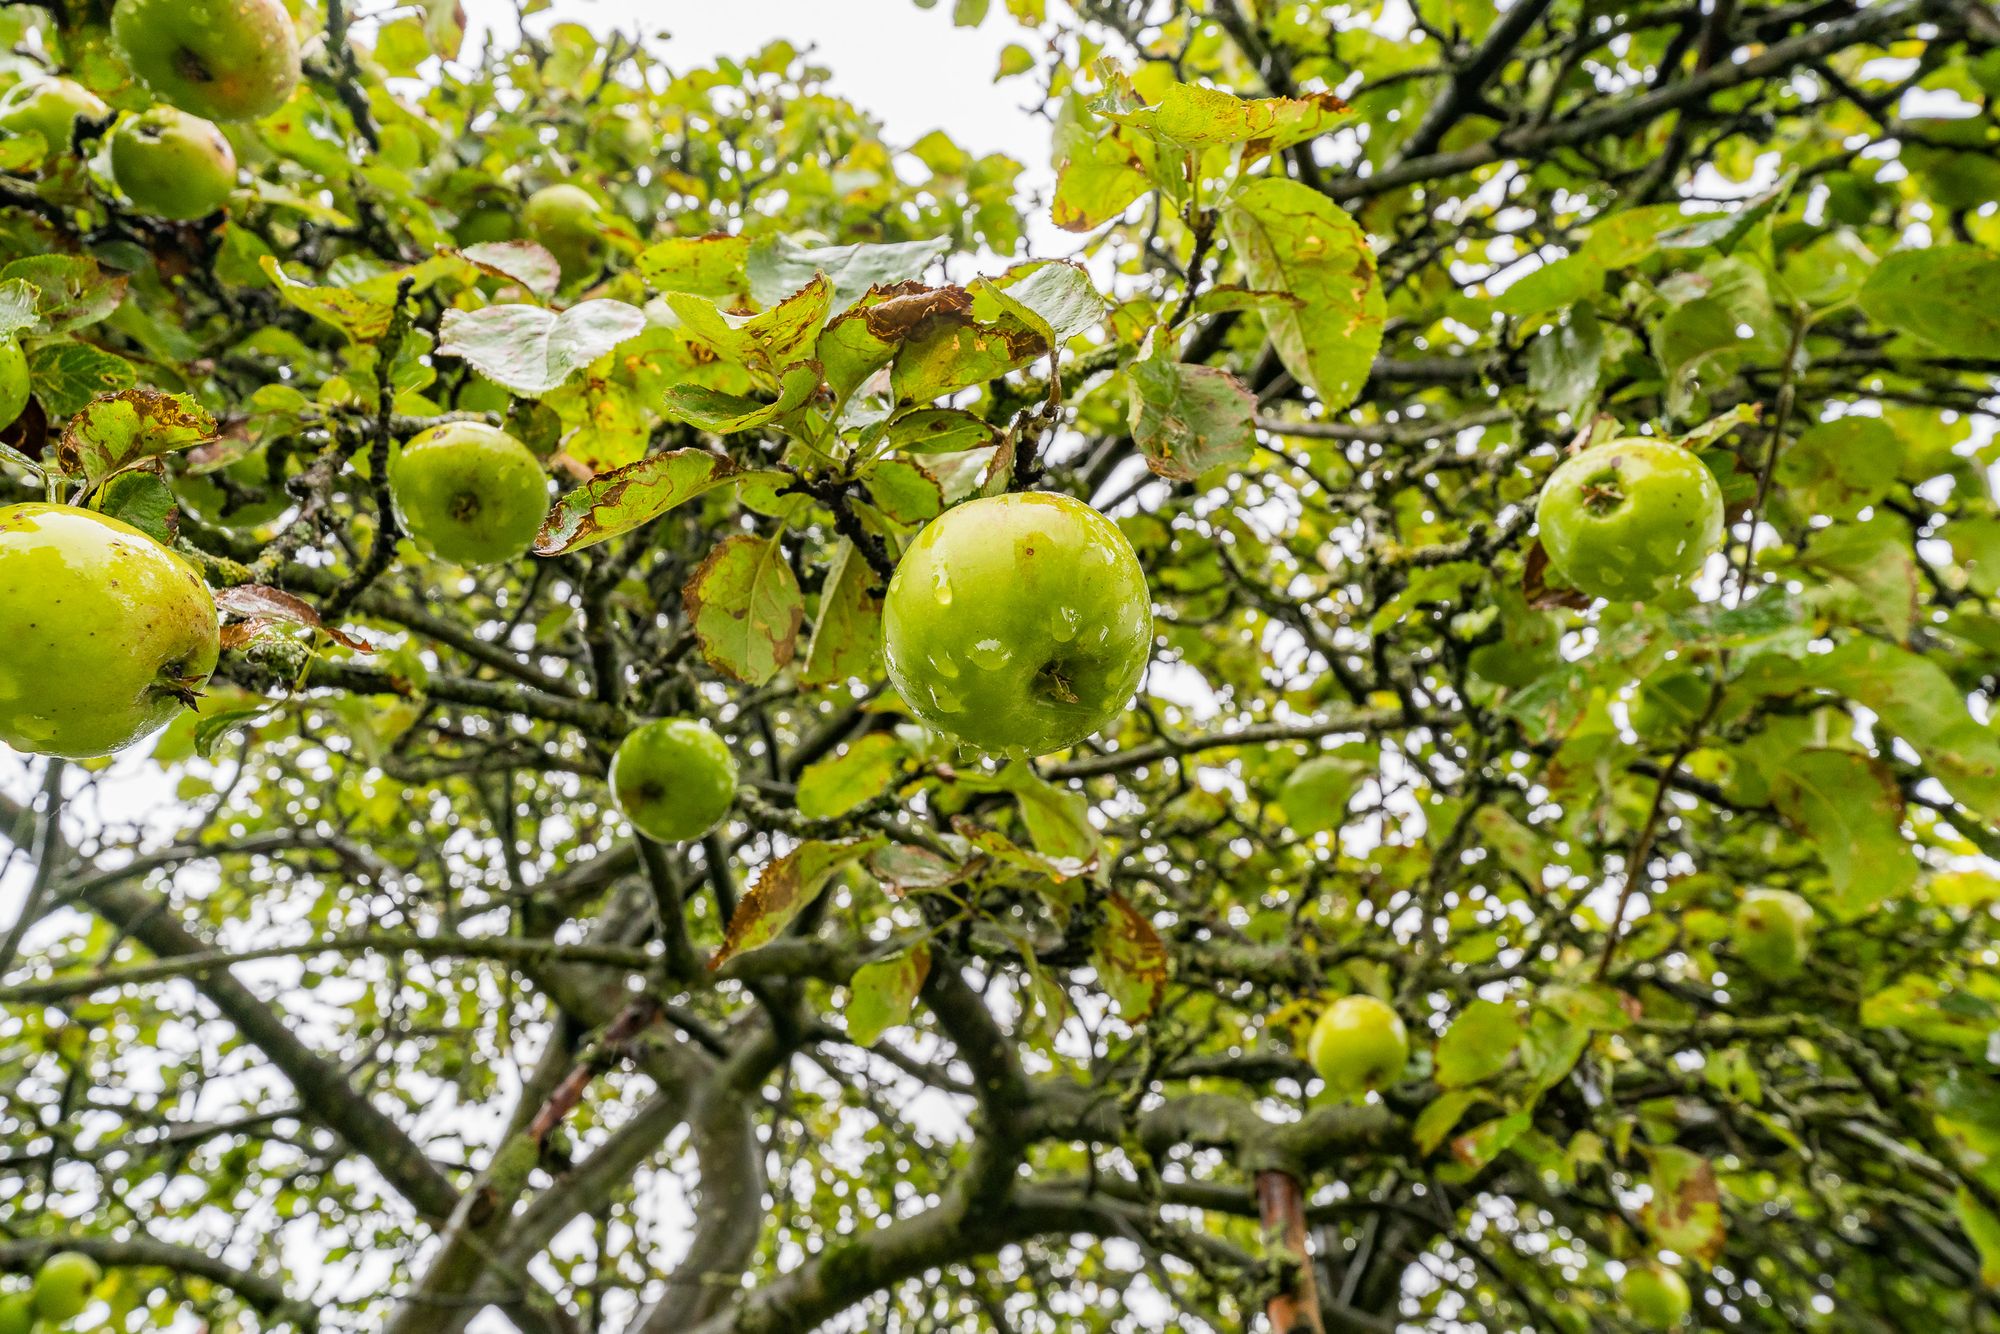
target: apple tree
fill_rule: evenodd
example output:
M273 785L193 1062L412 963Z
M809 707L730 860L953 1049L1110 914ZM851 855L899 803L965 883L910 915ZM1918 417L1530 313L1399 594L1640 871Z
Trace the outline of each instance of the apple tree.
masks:
M689 67L653 32L589 28L527 3L522 35L472 33L451 0L43 0L0 8L0 1207L0 1329L775 1334L779 1331L2000 1330L2000 507L2000 22L1981 0L1298 3L1083 0L866 7L913 54L952 22L993 33L1000 81L1050 127L1046 163L887 134L800 45L747 31L739 57Z

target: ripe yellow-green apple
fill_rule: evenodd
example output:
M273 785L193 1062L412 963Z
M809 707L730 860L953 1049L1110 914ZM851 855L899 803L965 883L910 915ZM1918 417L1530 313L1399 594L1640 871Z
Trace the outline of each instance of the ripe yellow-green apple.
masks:
M1308 1043L1308 1059L1336 1096L1348 1097L1390 1085L1400 1075L1410 1056L1406 1030L1396 1011L1380 999L1356 993L1338 999L1328 1006L1315 1024Z
M70 1320L88 1306L95 1288L102 1278L102 1271L94 1260L78 1252L68 1251L53 1254L40 1265L33 1280L32 1292L36 1313L44 1320L59 1322Z
M420 548L433 555L464 565L487 565L515 559L527 551L550 508L549 479L538 458L520 441L495 427L463 422L434 426L411 438L390 458L390 490L405 529Z
M1540 496L1537 513L1541 543L1556 571L1574 587L1591 596L1617 600L1642 600L1679 586L1695 573L1723 541L1724 499L1716 478L1696 454L1675 444L1628 437L1591 447L1566 460L1551 474Z
M169 106L157 105L138 115L122 119L109 136L109 156L113 179L138 211L167 219L188 220L206 216L224 205L237 180L237 161L230 143L214 123Z
M1032 492L984 498L957 505L935 518L913 540L890 580L883 607L883 646L888 675L911 710L926 723L978 748L1016 754L1041 754L1070 747L1114 720L1128 705L1146 666L1153 637L1149 594L1138 559L1117 526L1084 503L1066 496Z
M142 532L104 514L61 505L26 503L0 508L0 740L20 751L88 759L114 753L153 732L189 703L216 667L220 647L217 612L208 588L190 565Z
M1754 971L1769 980L1781 981L1798 975L1810 953L1814 911L1800 895L1784 890L1754 889L1744 895L1735 913L1732 939L1737 954Z
M602 245L599 204L595 198L577 185L563 183L545 187L530 194L523 208L523 218L528 235L558 259L565 282L574 282L595 270Z
M236 529L256 529L276 519L290 507L291 500L281 480L272 478L269 456L262 450L252 450L217 468L199 472L189 471L175 480L173 490L177 503L204 523Z
M187 113L217 121L250 120L274 112L288 100L300 77L300 55L294 26L282 0L118 0L110 21L114 43L138 77L158 96Z
M735 799L737 767L726 743L703 722L679 718L650 721L631 731L615 751L609 779L615 805L642 835L665 844L698 839L712 830L727 813Z
M0 1334L31 1334L36 1319L32 1293L28 1291L0 1295Z
M31 391L31 380L29 366L18 337L11 335L0 336L0 428L11 425L26 407Z
M1682 1325L1691 1309L1691 1295L1687 1283L1675 1270L1656 1263L1629 1266L1620 1285L1620 1298L1635 1322L1655 1330L1674 1330Z
M67 153L73 143L74 123L80 116L95 119L107 115L107 105L82 85L68 78L53 77L25 81L12 87L0 101L0 128L13 133L33 132L42 138L48 155Z

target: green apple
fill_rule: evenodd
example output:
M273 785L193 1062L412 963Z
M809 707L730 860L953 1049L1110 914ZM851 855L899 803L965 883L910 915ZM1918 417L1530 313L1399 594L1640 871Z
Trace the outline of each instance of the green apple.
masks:
M517 213L518 203L503 196L482 195L462 210L453 231L454 240L460 247L515 239L521 235L521 224Z
M1641 600L1685 583L1721 545L1724 529L1724 499L1716 478L1696 454L1675 444L1630 437L1597 445L1569 458L1552 473L1540 496L1537 514L1541 543L1555 569L1574 587L1591 596L1619 600Z
M206 524L236 529L256 529L274 521L293 503L281 480L272 479L269 456L262 450L252 450L213 470L185 473L174 481L173 490L178 505Z
M615 805L641 834L662 843L696 840L711 831L727 813L735 799L737 766L725 742L703 722L686 718L650 721L629 733L616 750L610 770L610 785Z
M0 1296L0 1334L31 1334L36 1318L32 1292L23 1291Z
M883 608L883 645L888 674L910 709L926 723L983 750L1039 755L1070 747L1111 722L1126 708L1146 667L1153 636L1147 583L1134 552L1116 525L1081 501L1051 493L1021 493L974 500L954 507L932 520L912 542L890 581Z
M119 0L110 20L114 43L138 77L156 94L183 111L218 122L260 118L280 108L290 97L301 76L300 56L294 24L281 0Z
M79 117L97 119L109 113L106 104L82 85L68 78L53 77L29 80L14 86L0 100L0 128L12 133L32 132L40 135L50 156L69 152L73 142L75 122Z
M599 203L592 195L576 185L564 183L545 187L529 195L522 212L528 235L547 250L560 262L565 282L575 282L595 271L603 242Z
M406 532L427 553L464 565L487 565L515 559L527 551L550 508L549 480L541 463L521 441L490 425L460 422L431 427L409 440L391 458L389 476L392 495Z
M26 407L31 391L31 378L27 360L17 335L0 336L0 430L12 424Z
M1737 955L1754 971L1769 980L1781 981L1798 975L1809 955L1815 914L1809 904L1797 894L1784 890L1754 889L1744 895L1734 915L1733 941Z
M101 513L59 505L26 502L0 509L0 740L20 751L80 758L102 757L130 745L167 723L209 678L219 658L219 621L209 589L191 566L140 531Z
M1687 1283L1675 1270L1656 1263L1629 1266L1619 1288L1620 1298L1635 1323L1657 1330L1674 1330L1682 1325L1691 1309L1691 1295Z
M1346 1098L1390 1085L1400 1075L1409 1058L1409 1041L1403 1022L1391 1006L1372 996L1357 994L1341 997L1328 1006L1314 1026L1308 1044L1308 1059L1333 1093Z
M98 1264L88 1256L75 1252L57 1252L43 1262L34 1278L32 1292L35 1311L42 1319L58 1322L70 1320L88 1306L95 1288L102 1279L102 1272Z
M206 216L223 206L237 181L237 161L231 145L214 123L167 106L157 105L137 116L122 118L109 137L109 157L113 179L138 211L167 219L190 220Z

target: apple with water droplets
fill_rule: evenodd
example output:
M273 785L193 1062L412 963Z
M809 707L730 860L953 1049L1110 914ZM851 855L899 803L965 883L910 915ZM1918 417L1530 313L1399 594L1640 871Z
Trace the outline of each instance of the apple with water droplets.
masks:
M1540 495L1537 512L1540 541L1553 567L1570 585L1591 596L1615 600L1641 600L1682 587L1720 546L1724 535L1724 496L1713 474L1694 451L1664 441L1630 438L1605 442L1574 455L1552 473Z
M968 501L942 513L919 533L901 559L888 588L883 607L883 649L889 677L911 710L924 722L969 744L993 752L1036 755L1069 748L1113 721L1126 709L1146 667L1152 642L1151 607L1145 578L1135 553L1117 526L1082 501L1051 493L1019 493Z
M615 805L642 835L664 844L698 839L714 829L735 801L737 767L725 741L704 723L693 719L678 718L649 721L628 734L615 752L609 775Z
M550 508L549 479L541 463L522 442L494 427L474 422L455 422L432 427L412 437L391 457L388 480L399 517L413 541L429 554L467 566L489 565L516 559L528 550Z

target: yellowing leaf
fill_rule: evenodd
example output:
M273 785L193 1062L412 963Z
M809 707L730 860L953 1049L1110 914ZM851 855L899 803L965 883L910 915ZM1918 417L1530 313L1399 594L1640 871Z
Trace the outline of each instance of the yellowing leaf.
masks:
M907 1023L916 997L929 973L931 962L929 946L919 945L887 959L872 962L855 971L849 983L850 994L845 1010L848 1039L858 1046L871 1046L890 1028Z
M539 531L533 548L537 555L552 556L585 548L641 526L685 502L744 476L734 463L720 455L693 448L655 454L636 463L597 476L563 496L553 508Z
M799 813L814 820L835 818L884 793L899 770L907 749L893 733L875 732L861 736L837 754L809 765L800 773L795 801Z
M1092 932L1092 963L1123 1020L1134 1025L1148 1017L1162 999L1168 975L1168 956L1164 942L1146 916L1122 896L1112 892L1103 898L1103 915Z
M837 842L809 840L765 866L737 905L726 930L724 945L709 962L710 969L720 968L731 958L771 942L806 907L817 898L834 872L863 858L888 840L878 835L870 838Z
M803 599L794 575L777 541L740 534L719 543L683 590L684 607L705 655L712 664L750 685L763 685L792 661L803 616Z

